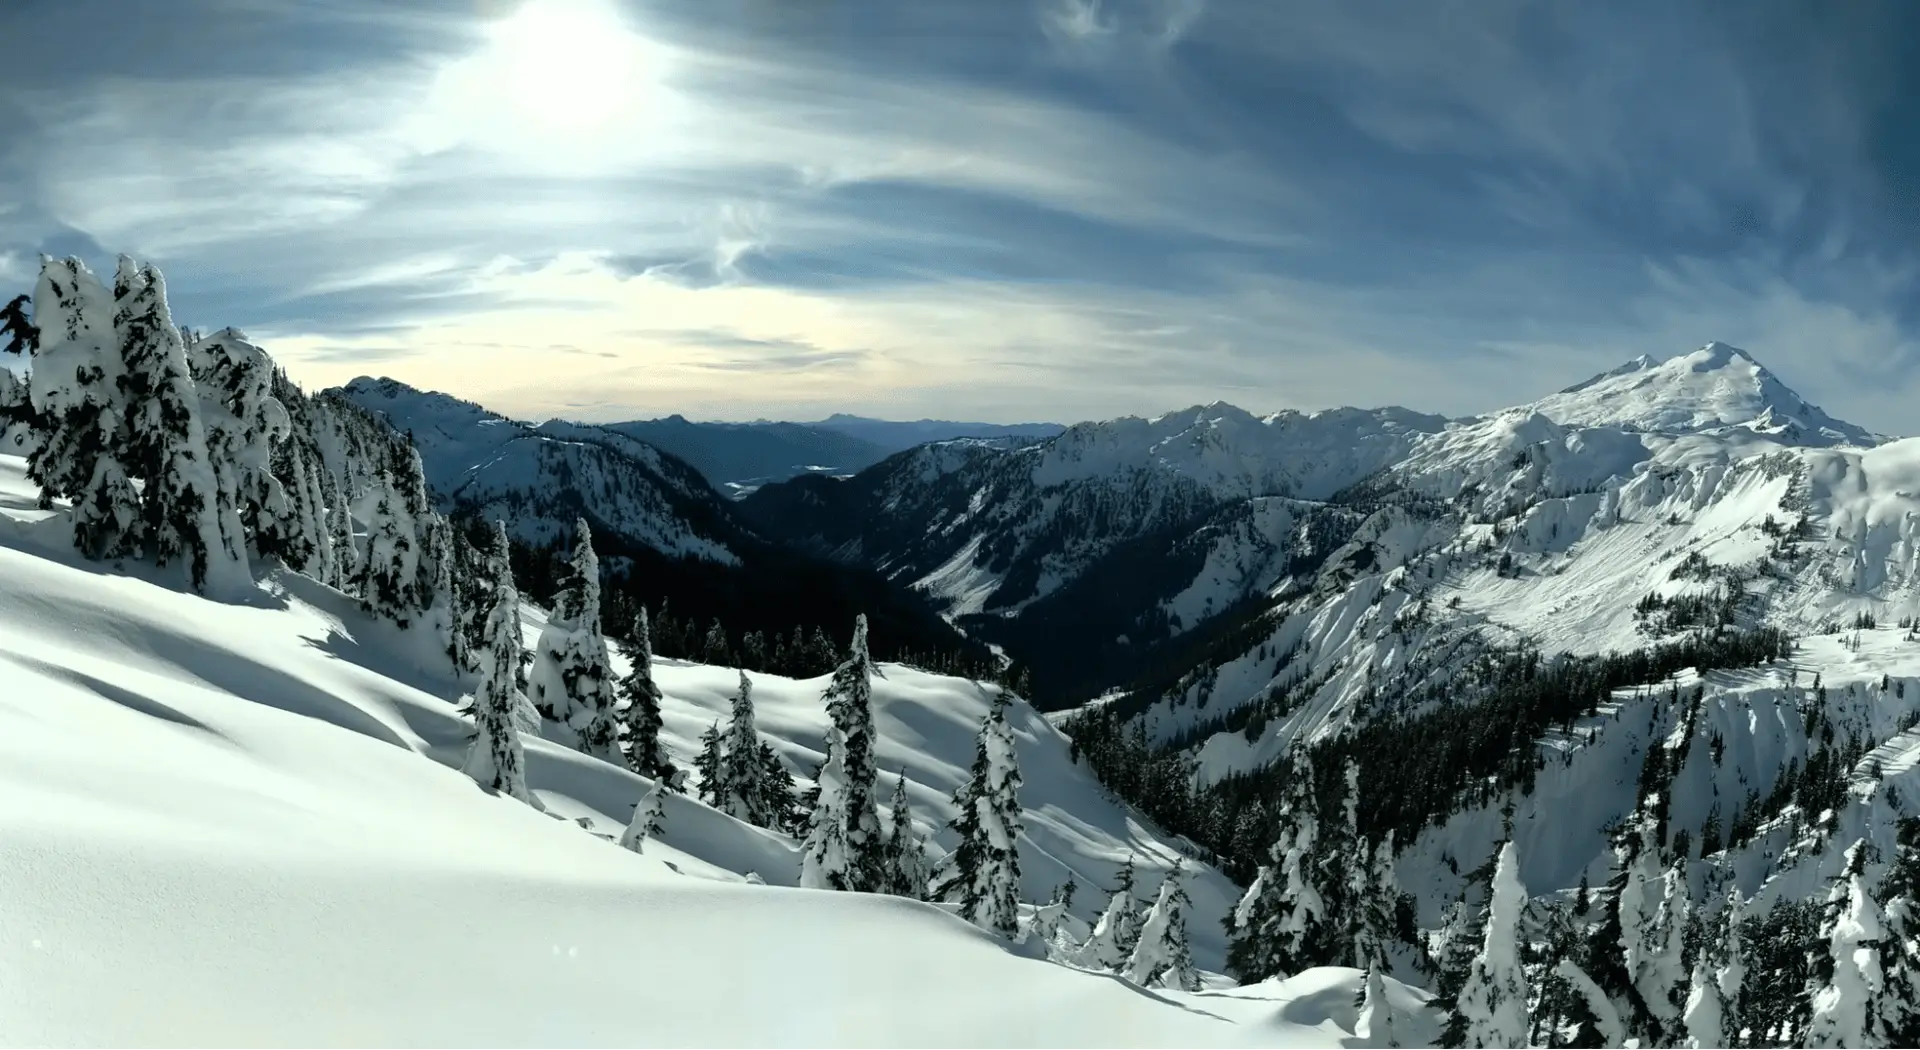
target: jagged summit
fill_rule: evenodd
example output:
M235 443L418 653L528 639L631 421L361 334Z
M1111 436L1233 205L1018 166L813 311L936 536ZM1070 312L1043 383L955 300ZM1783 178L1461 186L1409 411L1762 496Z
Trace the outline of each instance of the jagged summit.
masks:
M1691 352L1662 361L1646 355L1522 408L1572 427L1613 427L1661 433L1699 433L1741 428L1792 444L1808 446L1875 446L1886 440L1855 424L1836 419L1794 392L1746 350L1715 340Z

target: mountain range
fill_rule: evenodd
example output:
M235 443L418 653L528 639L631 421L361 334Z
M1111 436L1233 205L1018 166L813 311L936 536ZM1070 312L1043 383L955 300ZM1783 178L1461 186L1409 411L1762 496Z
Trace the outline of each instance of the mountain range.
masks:
M1511 809L1528 885L1564 887L1607 879L1607 829L1637 806L1633 767L1672 750L1670 775L1692 785L1670 818L1697 844L1742 839L1712 877L1784 899L1812 892L1833 865L1817 844L1838 833L1887 837L1889 798L1920 797L1910 772L1920 766L1920 690L1899 685L1911 662L1892 623L1920 613L1920 440L1893 440L1833 417L1798 395L1745 351L1717 342L1663 361L1646 356L1529 403L1475 417L1447 418L1396 407L1254 414L1224 403L1072 426L1041 440L952 439L915 446L846 477L807 475L763 485L730 507L758 538L873 574L920 595L973 640L989 643L1031 674L1033 702L1071 722L1096 710L1189 766L1191 798L1215 800L1204 827L1150 794L1134 801L1247 875L1231 825L1299 747L1379 747L1398 762L1366 775L1385 786L1399 776L1431 778L1399 789L1426 809L1372 813L1410 833L1419 921L1432 924L1465 887L1459 860L1483 855L1499 839L1499 808ZM1519 718L1522 753L1536 753L1548 772L1523 776L1507 759L1449 759L1417 735L1512 701L1503 666L1620 683L1551 725ZM1718 648L1762 630L1797 638L1795 662L1724 674ZM1791 799L1831 798L1792 770L1814 764L1850 802L1811 832ZM1814 677L1833 700L1816 723L1777 712L1803 709ZM1764 714L1779 726L1758 735L1744 723ZM1695 736L1742 743L1686 749ZM1485 769L1481 788L1455 780Z

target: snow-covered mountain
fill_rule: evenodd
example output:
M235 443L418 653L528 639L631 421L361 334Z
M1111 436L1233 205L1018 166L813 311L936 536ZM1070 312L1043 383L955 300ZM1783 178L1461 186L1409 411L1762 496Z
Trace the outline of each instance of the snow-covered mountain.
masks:
M65 510L40 511L19 457L0 456L0 737L5 918L17 939L0 1037L16 1043L484 1043L490 1045L769 1044L1324 1045L1353 1031L1354 972L1328 969L1264 989L1154 992L1021 955L935 906L893 898L796 890L797 844L678 795L668 799L663 832L639 856L604 840L624 826L647 781L565 747L529 739L530 778L546 813L480 791L457 768L469 736L443 656L420 636L363 614L352 598L284 569L267 574L250 601L218 603L172 589L168 573L87 563L72 554ZM1148 886L1181 855L1173 843L1100 789L1054 727L1018 702L1012 719L1025 781L1026 831L1019 843L1029 900L1072 876L1083 886L1073 911L1091 920L1121 862L1131 857ZM940 841L990 696L977 684L883 664L874 692L881 768L909 777L913 805ZM736 671L660 660L665 742L681 765L692 764L702 729L726 712ZM819 681L759 676L759 727L790 766L805 771L818 763L826 724ZM1238 890L1188 858L1198 958L1219 967L1219 918ZM1285 1007L1301 995L1330 1005ZM528 609L529 641L544 621Z
M691 557L723 564L738 563L738 531L712 488L693 467L643 441L603 428L553 421L535 425L507 419L476 404L435 392L421 391L393 380L361 377L331 393L384 419L418 446L436 500L444 510L468 508L489 519L509 520L518 536L532 543L548 543L570 534L574 520L583 515L599 529L673 557Z

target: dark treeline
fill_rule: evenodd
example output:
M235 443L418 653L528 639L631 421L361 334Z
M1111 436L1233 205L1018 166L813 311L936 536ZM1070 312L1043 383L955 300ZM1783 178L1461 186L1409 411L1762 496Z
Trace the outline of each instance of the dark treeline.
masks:
M1004 668L989 649L960 635L933 612L875 574L784 552L746 551L752 572L693 558L670 558L642 545L624 542L615 530L595 528L603 569L602 626L609 638L627 637L639 607L647 608L655 654L793 677L811 677L831 672L845 653L855 616L868 616L870 649L876 660L905 663L930 671L1014 684L1020 668ZM533 544L516 539L511 542L512 571L525 597L539 604L550 602L570 549L565 543ZM479 538L484 527L469 509L454 516L470 537Z
M1334 776L1351 756L1360 766L1359 822L1362 834L1374 838L1392 832L1404 843L1426 825L1439 824L1468 805L1487 804L1512 787L1528 793L1545 760L1536 743L1552 728L1570 730L1576 718L1593 716L1617 689L1656 684L1687 668L1707 670L1761 665L1791 654L1793 641L1783 630L1762 628L1692 636L1622 654L1543 661L1533 649L1499 654L1479 695L1376 719L1339 738L1318 743L1311 750L1314 768L1322 778ZM1272 800L1280 797L1292 771L1285 760L1257 770L1232 774L1204 788L1193 789L1189 760L1178 749L1154 745L1139 722L1129 724L1122 709L1103 704L1075 716L1062 725L1102 781L1168 829L1188 837L1215 854L1233 878L1249 878L1275 837ZM1841 741L1832 755L1820 759L1822 775L1794 772L1792 793L1803 783L1810 803L1834 790L1851 750ZM1338 800L1341 792L1330 781L1315 797Z

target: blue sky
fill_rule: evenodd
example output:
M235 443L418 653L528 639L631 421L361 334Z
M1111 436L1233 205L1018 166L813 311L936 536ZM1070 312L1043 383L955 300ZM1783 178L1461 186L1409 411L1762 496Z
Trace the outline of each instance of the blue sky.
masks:
M895 417L1091 419L1224 399L1256 411L1390 403L1460 415L1528 400L1645 352L1666 357L1716 338L1745 347L1828 411L1889 433L1916 433L1905 408L1919 393L1920 13L1900 1L1523 3L1516 0L419 0L6 0L0 17L0 288L27 288L36 253L137 254L161 265L184 323L244 328L311 385L372 373L446 390L523 417L815 418L840 410Z

